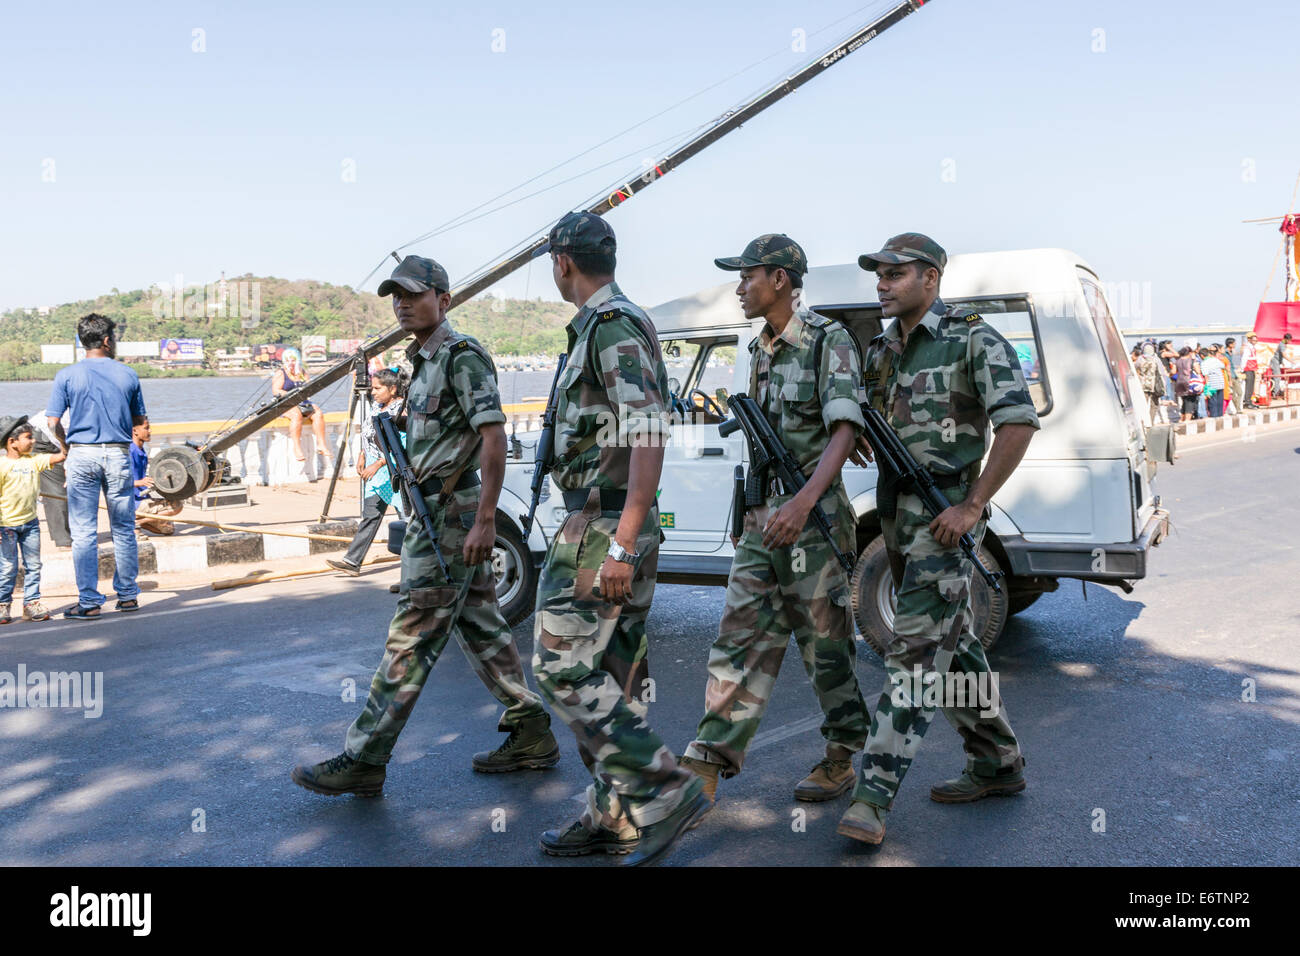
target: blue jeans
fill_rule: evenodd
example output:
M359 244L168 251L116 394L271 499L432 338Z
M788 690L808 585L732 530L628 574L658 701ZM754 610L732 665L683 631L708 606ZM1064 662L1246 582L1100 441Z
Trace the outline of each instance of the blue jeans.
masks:
M66 463L69 521L72 538L73 559L80 606L97 607L105 603L105 596L98 591L98 507L101 490L107 504L114 549L115 568L113 584L119 602L137 598L139 591L137 580L138 566L133 479L128 452L125 447L80 446L71 447Z
M42 565L40 555L40 525L37 518L16 527L0 527L0 604L10 604L17 573L19 551L21 551L24 574L24 604L34 604L40 600L40 574Z

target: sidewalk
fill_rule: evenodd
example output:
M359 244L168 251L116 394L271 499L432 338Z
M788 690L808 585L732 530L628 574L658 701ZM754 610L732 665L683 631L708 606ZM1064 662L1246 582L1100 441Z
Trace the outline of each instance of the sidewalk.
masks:
M249 486L251 505L204 511L187 503L173 521L177 532L171 536L137 533L140 580L163 574L201 574L211 579L240 576L254 570L290 571L324 564L325 556L346 550L347 541L322 541L262 532L329 535L350 539L357 527L360 502L356 479L338 482L331 505L329 521L319 521L329 482L324 480L306 485L270 487ZM51 538L42 505L39 515L41 522L42 591L50 596L76 593L71 549L57 549ZM112 540L106 513L101 510L99 526L99 569L102 588L110 587L114 568ZM386 522L372 546L371 555L386 553ZM215 523L241 530L225 530L182 522L186 519ZM246 565L225 570L224 565Z
M1241 413L1213 418L1198 419L1174 424L1174 431L1181 436L1192 438L1200 435L1213 434L1234 429L1288 422L1300 419L1300 405L1276 404L1266 408L1252 409Z

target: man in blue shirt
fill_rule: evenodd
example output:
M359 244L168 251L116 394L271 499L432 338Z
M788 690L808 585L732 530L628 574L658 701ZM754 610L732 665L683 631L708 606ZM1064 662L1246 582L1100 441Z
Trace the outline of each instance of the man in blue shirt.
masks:
M72 537L74 570L79 592L78 605L64 612L66 618L89 620L99 616L106 597L98 591L98 506L101 489L107 504L114 548L116 608L121 611L138 611L137 556L133 478L129 454L133 427L147 418L138 375L116 360L115 322L93 313L78 320L78 337L87 354L83 360L58 371L46 413L51 432L71 447L66 464L69 520ZM69 411L69 423L66 436L60 418Z

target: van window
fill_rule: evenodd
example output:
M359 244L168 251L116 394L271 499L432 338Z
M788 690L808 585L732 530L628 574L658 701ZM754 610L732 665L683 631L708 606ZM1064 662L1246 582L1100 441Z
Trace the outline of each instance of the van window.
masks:
M1036 411L1041 417L1051 410L1051 399L1035 320L1029 301L1024 298L998 298L959 299L943 300L950 305L959 305L977 311L986 322L1003 336L1013 348Z
M986 322L1006 338L1014 350L1037 413L1040 417L1050 412L1052 405L1051 394L1043 358L1036 320L1029 300L1022 296L984 296L964 298L942 298L947 306L960 306L977 311ZM892 320L883 320L879 305L861 306L818 305L814 311L846 326L858 342L860 354L864 356L867 344Z
M1102 290L1095 276L1079 267L1077 271L1087 305L1106 356L1112 379L1123 408L1127 410L1133 409L1133 399L1130 390L1130 360L1128 351L1115 325Z

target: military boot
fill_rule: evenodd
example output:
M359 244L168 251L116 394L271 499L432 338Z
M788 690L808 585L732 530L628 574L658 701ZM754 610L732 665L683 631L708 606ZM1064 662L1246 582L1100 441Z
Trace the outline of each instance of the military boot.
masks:
M828 749L828 755L816 765L806 777L797 783L794 789L794 796L796 800L807 802L822 802L836 798L850 789L856 780L852 765L850 751L837 747Z
M577 820L564 830L549 830L544 832L539 840L542 851L550 855L567 857L603 853L615 855L627 855L638 847L638 837L634 831L624 835L599 827L591 828L582 820Z
M966 769L958 778L947 780L932 787L930 796L933 801L943 803L961 803L972 802L988 796L1008 796L1022 791L1027 787L1022 770L1016 770L989 777L975 774Z
M376 765L358 761L344 753L315 765L298 765L292 770L291 779L300 786L317 793L334 796L350 793L365 797L376 797L381 795L386 773L385 765Z
M872 845L880 845L886 830L884 820L887 810L862 801L853 801L836 828L838 834Z
M703 784L702 793L708 802L708 808L702 813L698 815L690 825L690 829L696 828L716 803L716 797L721 765L682 755L678 760L679 764L698 776Z
M547 769L558 763L560 756L558 744L549 728L550 718L544 715L526 719L511 729L509 736L497 750L475 753L472 759L472 766L475 771L487 773L497 773L528 769Z

